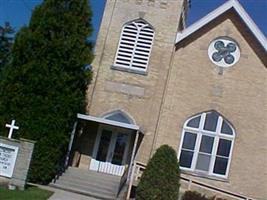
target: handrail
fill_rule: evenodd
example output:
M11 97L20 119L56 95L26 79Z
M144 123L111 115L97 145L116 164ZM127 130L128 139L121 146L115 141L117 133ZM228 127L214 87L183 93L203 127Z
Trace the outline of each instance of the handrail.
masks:
M185 181L189 183L188 188L189 190L193 184L206 189L210 191L214 191L224 194L224 195L240 199L245 200L255 200L255 199L238 194L230 191L225 190L212 186L208 184L193 180L193 179L188 178L181 176L180 175L181 180Z
M59 161L58 168L57 168L55 176L53 180L53 182L54 184L65 171L66 171L67 167L65 163L67 155L65 156Z
M129 169L129 168L127 165L122 176L120 180L120 182L117 193L117 198L119 195L119 194L121 191L123 187L127 180Z
M66 170L68 168L70 155L71 153L72 146L74 138L77 125L77 120L74 124L72 131L70 134L70 139L66 155L59 161L57 170L56 171L55 178L54 176L53 182L55 183L58 179Z
M240 200L257 200L250 197L239 194L226 190L198 181L182 176L180 176L181 180L188 182L188 190L190 190L191 186L194 185L214 192L214 191L225 195L231 197L236 198ZM147 166L143 163L139 162L135 162L135 169L133 170L134 174L134 180L137 181L139 180L142 174L142 171L144 171L146 167Z

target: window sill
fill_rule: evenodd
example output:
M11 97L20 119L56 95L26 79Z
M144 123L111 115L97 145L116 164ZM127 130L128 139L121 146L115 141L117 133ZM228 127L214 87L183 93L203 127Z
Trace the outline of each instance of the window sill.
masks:
M189 171L182 169L181 168L181 173L185 174L186 175L190 175L195 177L204 178L211 180L219 181L224 182L229 182L229 179L225 177L226 178L220 177L218 177L214 175L210 175L200 172L193 171Z
M120 66L112 65L111 64L111 69L112 69L125 72L137 74L142 75L147 75L148 74L147 71L142 71L134 69L121 67Z

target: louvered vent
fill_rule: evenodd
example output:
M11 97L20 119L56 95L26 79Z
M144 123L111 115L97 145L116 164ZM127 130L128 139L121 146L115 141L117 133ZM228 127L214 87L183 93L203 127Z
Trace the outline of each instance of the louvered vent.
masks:
M144 21L140 19L135 21L128 23L123 27L115 61L115 66L118 67L126 68L141 71L146 71L148 65L150 54L152 47L154 36L154 31L151 26Z

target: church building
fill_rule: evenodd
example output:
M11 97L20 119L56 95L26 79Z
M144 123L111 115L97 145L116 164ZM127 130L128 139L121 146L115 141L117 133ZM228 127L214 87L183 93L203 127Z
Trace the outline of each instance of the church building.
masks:
M267 117L266 90L267 42L266 38L237 0L230 0L187 28L185 23L189 6L189 0L107 0L95 48L95 58L92 65L93 79L87 90L87 112L77 114L78 121L71 138L70 149L69 168L88 172L96 172L102 176L116 177L118 181L116 197L123 194L125 199L134 194L134 189L137 185L149 159L160 145L167 144L175 149L180 163L181 175L181 191L191 190L227 199L267 200L267 131L266 127ZM95 189L92 196L102 199ZM97 182L96 178L88 181Z

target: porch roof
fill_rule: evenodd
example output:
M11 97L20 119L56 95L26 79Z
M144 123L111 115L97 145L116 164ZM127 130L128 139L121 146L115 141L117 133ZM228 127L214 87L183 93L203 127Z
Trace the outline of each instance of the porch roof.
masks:
M90 115L80 114L78 112L77 117L79 119L84 119L82 120L92 121L104 124L106 124L119 127L138 131L140 130L140 127L136 125L132 124L129 124L120 122L107 119L103 118L95 117Z

